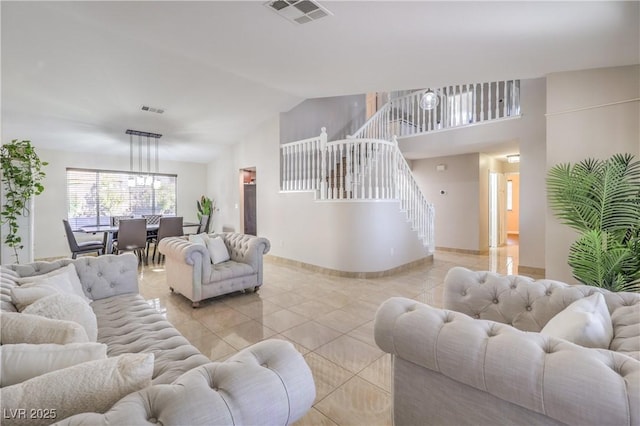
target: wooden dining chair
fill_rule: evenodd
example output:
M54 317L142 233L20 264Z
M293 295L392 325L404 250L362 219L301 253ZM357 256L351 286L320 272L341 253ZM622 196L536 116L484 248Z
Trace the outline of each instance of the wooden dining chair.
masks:
M78 243L71 227L67 219L63 219L63 223L65 230L66 235L70 249L72 252L72 258L75 260L78 254L84 254L94 252L96 252L98 256L104 253L104 245L102 241L87 241Z
M154 243L154 249L152 259L155 262L156 253L158 244L163 238L175 236L184 236L183 225L183 217L163 217L160 219L158 231L156 238L151 242ZM157 260L159 263L163 256L160 252Z
M146 220L142 218L138 219L124 219L119 221L118 240L113 243L113 249L115 254L131 251L137 254L140 263L144 260L145 264L148 264L148 255L146 251L147 234L146 231Z

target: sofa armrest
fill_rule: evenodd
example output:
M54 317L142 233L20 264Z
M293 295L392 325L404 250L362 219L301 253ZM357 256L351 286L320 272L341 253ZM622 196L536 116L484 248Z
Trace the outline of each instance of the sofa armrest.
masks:
M104 414L92 413L82 413L63 420L58 425L145 425L151 422L166 425L283 425L290 424L301 418L310 408L315 398L315 388L311 372L302 355L288 342L280 340L267 340L244 349L226 361L209 363L189 371L168 385L154 385L123 398Z
M188 239L179 237L168 237L162 239L159 243L158 250L168 259L181 263L194 266L199 266L199 271L194 272L201 276L209 277L211 273L211 264L209 251L205 246L191 242ZM199 283L202 283L201 278Z
M568 424L614 424L623 425L640 424L640 362L621 354L606 350L583 348L573 344L536 333L524 332L507 325L485 320L477 320L460 313L436 308L406 298L392 298L383 303L376 314L374 332L377 345L384 351L456 381L488 393L496 397Z
M263 237L259 237L246 234L234 233L226 233L220 235L223 239L228 247L231 260L248 264L252 266L256 271L261 263L262 257L265 254L270 250L270 244L269 240Z

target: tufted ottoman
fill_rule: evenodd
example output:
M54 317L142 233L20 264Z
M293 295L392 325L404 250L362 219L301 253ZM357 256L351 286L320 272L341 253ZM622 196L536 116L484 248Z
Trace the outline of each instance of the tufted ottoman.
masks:
M171 290L180 293L192 301L193 307L198 307L200 301L213 297L238 291L250 289L257 291L263 282L263 256L270 250L270 242L265 238L236 233L223 233L221 234L210 234L209 238L221 237L230 255L230 260L213 266L207 247L189 241L183 237L171 237L161 240L159 244L159 251L166 256L165 266L167 283Z
M615 293L589 286L573 286L553 280L536 280L521 276L504 276L489 272L476 272L456 266L450 270L445 279L444 309L439 309L405 298L392 298L383 303L376 314L374 331L377 345L393 357L393 417L395 425L434 424L478 425L512 425L519 424L640 425L640 293ZM539 333L549 320L573 302L597 292L603 293L613 323L613 339L608 350L584 347Z

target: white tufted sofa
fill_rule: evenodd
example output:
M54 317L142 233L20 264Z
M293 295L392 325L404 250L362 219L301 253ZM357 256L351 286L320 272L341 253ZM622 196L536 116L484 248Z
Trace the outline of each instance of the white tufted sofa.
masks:
M588 286L572 286L552 280L535 280L521 276L507 276L455 267L450 270L445 279L444 309L438 309L406 298L391 298L381 305L375 318L375 340L379 347L393 356L393 381L394 421L396 425L436 424L443 425L517 425L521 424L640 425L640 293L614 293ZM552 317L574 301L594 293L603 292L612 318L614 337L608 350L586 348L538 333Z
M229 293L251 289L257 291L263 282L263 255L270 250L270 243L266 238L236 233L222 233L220 234L209 234L210 239L219 236L223 239L230 255L231 260L215 265L211 264L209 250L204 246L193 243L182 237L171 237L162 239L159 244L159 251L166 256L165 265L167 282L171 290L180 293L193 302L193 307L198 307L201 300Z
M301 355L290 343L280 340L267 340L246 348L224 362L212 362L187 341L163 316L138 294L137 259L132 253L118 256L110 255L18 265L1 266L0 307L3 311L17 311L11 302L10 289L16 285L16 278L41 274L74 263L86 296L93 300L91 304L98 321L98 342L106 344L108 356L113 357L125 353L153 352L155 360L151 386L126 396L105 413L82 413L60 421L60 425L143 425L155 423L165 425L229 425L233 424L280 425L293 423L307 412L316 396L312 373Z

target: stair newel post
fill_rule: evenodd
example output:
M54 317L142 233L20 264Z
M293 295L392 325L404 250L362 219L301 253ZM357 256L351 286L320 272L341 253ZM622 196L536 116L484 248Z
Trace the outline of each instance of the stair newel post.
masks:
M285 146L281 146L280 148L281 162L282 167L281 170L281 190L288 190L287 173L287 157L286 153L287 151L287 147Z
M286 165L287 169L286 173L287 179L287 190L291 190L293 186L292 181L293 178L292 173L293 175L292 158L293 158L292 153L293 148L291 146L287 146L289 147L286 147Z
M380 165L381 160L380 155L380 144L376 141L374 146L375 156L375 199L380 199L379 188Z
M359 149L360 163L359 161L360 169L359 183L360 185L360 199L365 199L365 181L366 177L365 170L365 160L366 162L365 146L362 141L359 145Z
M400 175L400 162L398 157L399 153L398 142L397 144L397 139L395 136L391 139L394 147L393 152L393 167L395 172L394 175L394 180L393 197L396 199L400 199L399 183ZM402 203L399 205L402 206Z
M345 184L346 198L350 199L352 198L351 194L352 188L352 159L351 152L353 144L350 142L345 143L346 149L346 180Z
M327 150L327 139L326 128L322 126L321 130L320 139L321 165L320 174L320 185L321 199L324 200L327 198L327 164L326 160Z

